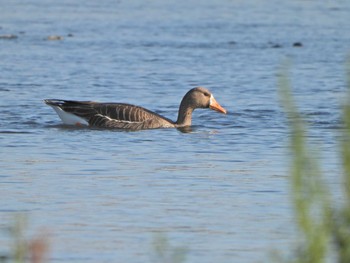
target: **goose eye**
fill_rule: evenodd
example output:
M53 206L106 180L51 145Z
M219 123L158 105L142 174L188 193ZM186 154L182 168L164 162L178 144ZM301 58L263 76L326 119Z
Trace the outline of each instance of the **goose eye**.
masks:
M210 94L205 92L204 95L208 97L210 96Z

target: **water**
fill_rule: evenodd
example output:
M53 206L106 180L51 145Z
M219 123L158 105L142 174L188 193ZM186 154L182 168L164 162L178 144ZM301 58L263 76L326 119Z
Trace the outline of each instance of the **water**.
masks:
M8 1L1 4L0 17L0 35L15 34L17 39L0 39L0 120L0 188L2 196L0 203L0 227L11 225L16 214L23 213L29 217L28 231L33 234L47 229L51 240L50 262L152 262L155 248L152 243L162 232L173 247L188 248L187 262L269 262L269 254L273 249L289 254L296 238L288 184L288 133L284 114L280 107L277 91L277 78L281 64L288 58L291 62L290 77L296 98L309 124L309 136L322 152L323 167L337 200L341 199L336 137L341 126L340 105L345 92L345 61L350 49L350 6L347 0L330 1L325 3L313 1L205 1L105 1ZM228 110L228 116L207 110L195 110L192 133L183 133L175 129L151 130L136 132L109 131L64 127L54 111L41 101L47 98L126 102L143 106L175 120L180 100L187 91L198 84L211 90L220 104ZM1 251L8 251L11 238L3 232L0 236ZM64 39L60 41L45 40L50 35L61 35ZM293 47L296 42L302 43L302 47Z

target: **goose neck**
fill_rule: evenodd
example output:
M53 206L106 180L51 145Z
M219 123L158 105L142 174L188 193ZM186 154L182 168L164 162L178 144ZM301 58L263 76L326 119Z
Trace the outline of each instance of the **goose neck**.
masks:
M194 108L190 106L187 102L187 100L183 100L180 105L179 109L178 118L176 124L181 127L185 126L189 126L191 125L192 115Z

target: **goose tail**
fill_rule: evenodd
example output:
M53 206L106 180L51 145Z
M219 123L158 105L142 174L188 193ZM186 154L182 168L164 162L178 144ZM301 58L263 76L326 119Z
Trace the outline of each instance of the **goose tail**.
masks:
M52 107L56 112L64 124L69 125L85 126L89 125L88 121L85 119L72 113L65 111L62 106L68 102L68 101L56 99L45 99L44 102L48 105Z

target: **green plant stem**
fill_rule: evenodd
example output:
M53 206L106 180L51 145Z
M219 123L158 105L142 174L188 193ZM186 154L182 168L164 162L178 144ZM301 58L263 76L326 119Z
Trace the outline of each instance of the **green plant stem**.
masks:
M293 99L285 68L279 79L280 92L283 106L288 118L291 134L290 148L293 156L292 162L291 181L293 197L293 202L295 207L297 223L300 229L303 234L304 244L299 256L296 262L320 263L325 261L329 232L329 226L330 210L328 193L325 189L325 185L321 178L321 172L316 158L311 158L313 156L307 146L305 125Z

